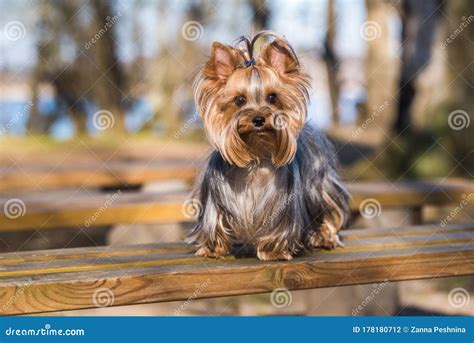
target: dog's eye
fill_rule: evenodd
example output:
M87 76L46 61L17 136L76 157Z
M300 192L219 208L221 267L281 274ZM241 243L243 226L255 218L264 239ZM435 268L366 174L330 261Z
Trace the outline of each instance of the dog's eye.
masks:
M277 95L274 93L272 93L267 96L267 101L271 104L275 104L277 100Z
M234 101L237 106L240 107L246 104L246 98L243 96L237 96Z

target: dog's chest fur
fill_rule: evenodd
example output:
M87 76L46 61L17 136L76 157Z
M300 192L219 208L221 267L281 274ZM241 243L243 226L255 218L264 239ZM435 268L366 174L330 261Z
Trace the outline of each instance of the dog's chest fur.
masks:
M284 210L284 208L280 209L282 196L281 191L287 177L287 172L284 168L276 169L268 165L264 165L247 169L234 168L227 176L226 193L226 207L234 214L238 214L234 217L236 222L230 224L232 230L238 240L247 241L253 240L257 236L266 234L271 229L272 219L276 214Z

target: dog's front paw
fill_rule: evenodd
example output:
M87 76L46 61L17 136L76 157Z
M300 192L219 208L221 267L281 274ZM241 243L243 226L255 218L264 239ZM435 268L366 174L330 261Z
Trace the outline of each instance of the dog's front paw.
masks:
M278 260L292 260L293 256L292 255L289 251L273 252L269 251L257 250L257 256L259 260L271 261Z
M227 249L220 247L214 248L216 249L211 249L207 246L201 246L196 252L195 254L196 256L212 258L217 258L226 256L228 253Z
M314 232L310 235L308 240L310 247L315 248L320 248L330 250L332 250L338 247L343 247L344 245L340 240L338 233L333 233L329 231L322 230L320 231Z

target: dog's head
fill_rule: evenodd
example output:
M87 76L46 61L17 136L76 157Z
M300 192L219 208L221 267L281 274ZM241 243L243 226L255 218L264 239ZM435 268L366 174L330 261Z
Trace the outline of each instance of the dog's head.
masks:
M219 151L225 160L239 167L248 166L250 162L271 161L277 168L292 161L296 152L298 135L306 120L309 85L309 77L301 71L298 59L288 42L282 37L270 32L261 32L251 40L242 37L239 42L243 47L226 45L216 42L212 45L210 57L195 80L195 97L199 113L202 117L209 140ZM254 57L255 46L258 41L269 38L273 40L264 44L259 55Z

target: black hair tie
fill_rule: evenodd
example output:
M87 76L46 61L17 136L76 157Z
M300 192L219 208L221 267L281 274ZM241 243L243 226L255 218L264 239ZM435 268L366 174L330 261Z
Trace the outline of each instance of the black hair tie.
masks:
M255 61L254 58L249 59L251 60L245 60L243 63L244 67L249 67L255 65Z

